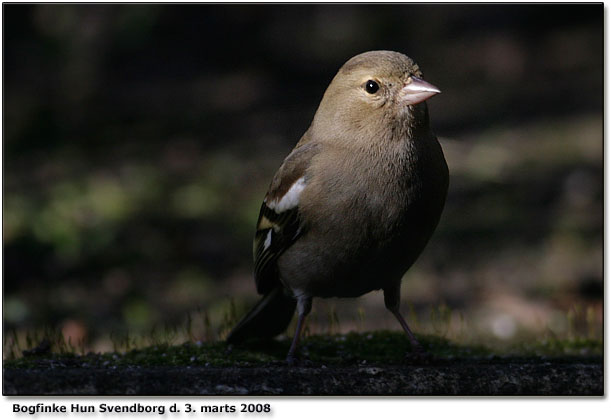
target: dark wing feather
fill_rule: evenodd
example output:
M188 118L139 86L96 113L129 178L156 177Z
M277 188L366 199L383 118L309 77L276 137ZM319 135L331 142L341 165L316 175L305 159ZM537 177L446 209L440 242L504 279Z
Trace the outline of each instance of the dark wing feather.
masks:
M255 280L258 293L263 294L267 293L277 286L279 282L276 263L277 259L303 234L306 227L300 216L298 205L280 212L276 211L267 204L274 202L278 202L289 190L297 180L305 177L307 183L307 175L306 171L310 164L312 158L318 151L318 146L311 143L301 145L302 141L285 160L273 179L260 211L253 246L255 266Z
M273 227L258 229L255 235L254 244L255 272L255 278L258 292L264 294L271 290L277 281L276 264L277 258L297 240L301 233L298 208L290 209L278 215L263 202L260 213L259 220L259 226L263 217L273 223ZM269 238L269 244L266 248L265 244Z

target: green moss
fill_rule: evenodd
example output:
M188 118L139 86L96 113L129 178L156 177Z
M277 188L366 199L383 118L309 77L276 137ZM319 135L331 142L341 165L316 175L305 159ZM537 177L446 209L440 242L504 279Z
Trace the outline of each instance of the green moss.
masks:
M20 368L76 366L97 367L146 366L254 366L283 361L290 345L290 338L267 342L253 342L239 346L230 346L223 342L197 343L188 342L177 346L163 344L136 349L123 353L115 352L100 354L91 353L81 356L68 353L60 354L47 353L43 355L26 357L4 362L4 367ZM393 364L402 364L410 349L409 342L404 334L400 332L379 331L368 333L351 333L343 335L320 335L304 338L300 346L300 355L316 364L335 365L351 365L364 363ZM445 339L434 336L419 336L420 341L433 357L443 360L506 358L523 358L542 357L567 358L601 356L603 348L601 340L580 339L576 340L546 340L523 343L503 351L494 350L480 346L459 345Z
M602 356L603 352L603 341L598 339L577 338L573 339L554 340L546 339L530 342L524 342L514 345L507 350L510 354L523 355L560 357L565 356Z

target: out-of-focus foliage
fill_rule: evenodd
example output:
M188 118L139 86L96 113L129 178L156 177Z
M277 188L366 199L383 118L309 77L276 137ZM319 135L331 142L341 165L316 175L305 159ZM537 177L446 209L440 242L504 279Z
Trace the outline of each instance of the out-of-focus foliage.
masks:
M444 92L428 102L432 123L443 145L451 172L451 187L443 219L427 250L404 281L404 310L418 330L449 336L515 338L527 333L555 337L599 337L602 333L603 7L599 5L112 5L7 4L3 5L4 56L3 161L4 327L21 332L51 327L94 348L110 348L110 340L136 332L151 334L162 325L177 325L195 339L220 337L255 297L251 276L251 238L261 199L274 171L308 125L327 84L341 64L355 54L372 49L391 49L407 53L420 64L426 78ZM312 333L399 327L383 308L381 295L374 293L358 300L317 301L308 328Z

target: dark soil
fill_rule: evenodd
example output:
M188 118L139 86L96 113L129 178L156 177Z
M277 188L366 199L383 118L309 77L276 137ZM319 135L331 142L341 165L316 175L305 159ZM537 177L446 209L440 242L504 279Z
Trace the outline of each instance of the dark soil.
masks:
M508 359L493 358L488 360L438 360L423 364L386 365L382 364L363 364L352 366L311 366L289 367L279 362L256 367L202 367L182 366L89 368L85 366L53 366L30 368L4 368L3 395L45 395L52 394L75 395L329 395L576 395L603 396L603 370L602 359L585 358L572 360Z
M533 341L504 355L483 347L461 345L436 336L418 336L427 354L411 352L406 336L400 332L377 331L369 333L310 336L304 339L300 348L303 359L295 366L288 366L284 360L291 341L286 337L278 340L246 343L240 346L228 345L224 342L186 343L179 345L160 344L119 353L59 354L53 352L54 346L44 342L29 351L23 351L25 356L4 362L3 395L323 395L574 395L603 396L603 370L602 341L593 340L551 341Z

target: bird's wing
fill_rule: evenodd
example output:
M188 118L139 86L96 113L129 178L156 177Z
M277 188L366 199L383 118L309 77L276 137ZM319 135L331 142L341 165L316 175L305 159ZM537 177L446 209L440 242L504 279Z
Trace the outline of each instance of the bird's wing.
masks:
M260 210L253 247L255 266L255 280L258 292L264 294L273 289L278 283L276 260L287 249L304 233L305 226L300 218L299 207L300 196L307 184L308 178L307 170L313 157L317 154L319 148L315 143L305 142L300 142L297 146L285 160L274 177Z

